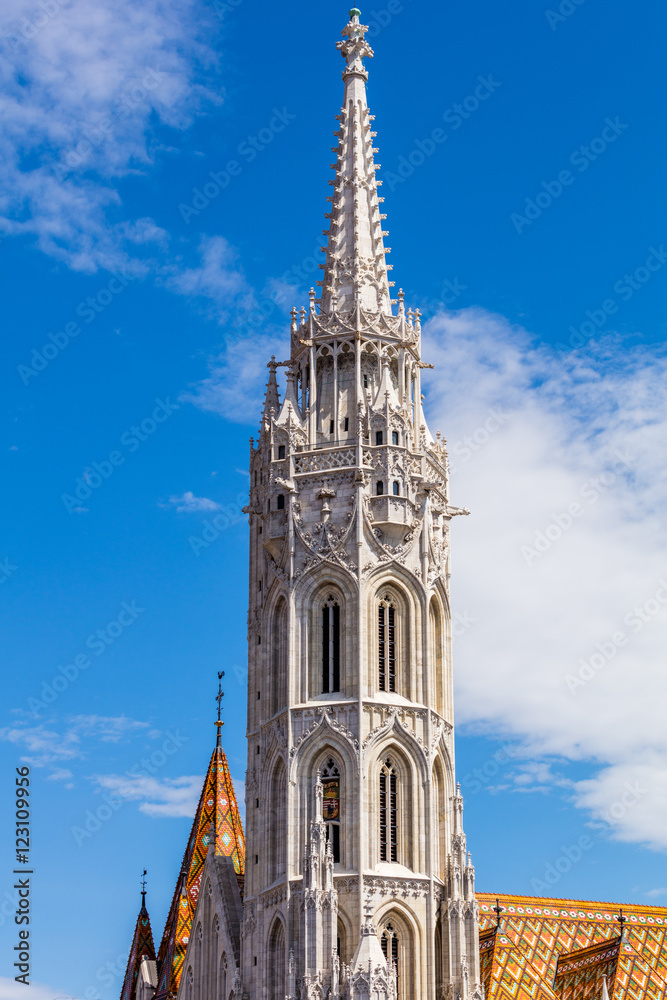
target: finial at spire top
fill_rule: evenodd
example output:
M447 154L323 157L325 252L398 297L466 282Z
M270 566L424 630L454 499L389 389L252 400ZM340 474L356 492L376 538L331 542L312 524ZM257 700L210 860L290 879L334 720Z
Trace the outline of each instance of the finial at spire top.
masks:
M219 748L222 746L221 737L221 729L224 724L221 720L222 702L224 695L221 682L226 672L222 671L218 673L219 685L216 700L218 708L217 719L215 724L217 728L217 735L216 744Z
M142 888L141 892L142 898L142 910L146 909L145 905L146 893L146 879L147 871L145 868L142 873L142 877L141 884Z
M366 40L365 35L368 30L368 26L359 23L360 11L355 7L350 10L350 20L343 29L342 34L345 40L337 42L337 47L346 60L347 65L343 75L344 80L351 76L359 76L366 80L369 76L363 65L363 59L367 57L372 58L374 54L373 50Z

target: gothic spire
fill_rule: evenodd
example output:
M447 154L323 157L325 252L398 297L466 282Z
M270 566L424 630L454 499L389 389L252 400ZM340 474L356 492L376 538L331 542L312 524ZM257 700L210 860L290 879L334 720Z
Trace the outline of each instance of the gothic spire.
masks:
M137 919L125 976L121 991L121 1000L135 1000L137 983L142 961L145 958L151 961L155 960L155 950L149 916L145 903L146 892L145 881L146 871L144 870L142 877L142 903Z
M263 416L265 421L269 421L272 409L276 416L280 411L279 393L276 372L279 364L273 355L267 365L269 369L269 377L266 388L266 392Z
M336 310L343 314L359 307L368 312L391 314L390 284L387 275L389 269L384 256L390 251L384 247L382 225L385 216L381 215L377 190L381 182L376 180L375 172L380 165L374 163L373 137L377 134L371 130L372 115L368 111L365 86L368 75L362 60L373 57L373 51L365 38L368 27L359 23L360 11L354 7L337 46L347 63L342 75L345 87L343 107L339 116L340 128L334 133L340 144L332 149L337 155L335 179L329 181L334 190L331 200L330 227L323 233L328 237L320 304L320 311L329 314Z
M218 693L219 703L216 745L211 758L191 831L158 954L159 980L155 1000L165 1000L170 995L178 992L205 862L211 843L217 856L231 857L242 894L245 872L245 837L227 760L221 741L220 703L222 699L221 682ZM224 672L218 675L220 683Z

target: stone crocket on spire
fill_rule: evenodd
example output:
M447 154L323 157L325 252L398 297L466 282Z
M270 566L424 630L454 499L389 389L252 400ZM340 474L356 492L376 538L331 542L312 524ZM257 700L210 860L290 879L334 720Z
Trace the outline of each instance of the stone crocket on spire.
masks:
M220 683L216 700L218 704L216 745L211 758L184 857L158 954L158 985L154 1000L165 1000L178 992L207 854L212 843L216 855L231 857L242 895L245 872L245 837L227 760L221 741L221 703L223 695ZM220 682L224 672L218 674Z
M126 972L121 991L121 1000L135 1000L137 983L142 962L144 958L150 961L155 961L155 950L149 916L145 903L145 880L146 870L142 877L142 902L136 924Z
M364 38L368 28L359 22L360 12L356 7L350 11L350 19L342 33L344 39L336 44L347 63L342 75L345 86L343 107L339 116L340 128L335 134L340 144L333 149L337 156L335 180L329 182L334 189L331 212L326 216L330 221L329 229L323 232L328 237L320 303L320 311L329 314L333 312L348 313L358 306L370 313L391 315L390 284L385 256L389 251L383 244L382 221L385 217L380 211L377 189L381 182L376 180L375 173L379 166L374 163L373 133L366 98L366 82L368 75L363 62L364 58L373 56L373 50Z

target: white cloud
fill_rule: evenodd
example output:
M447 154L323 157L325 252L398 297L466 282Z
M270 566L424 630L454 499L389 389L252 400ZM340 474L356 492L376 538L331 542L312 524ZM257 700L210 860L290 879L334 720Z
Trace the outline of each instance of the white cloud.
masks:
M30 981L28 994L26 994L22 984L17 982L12 978L0 976L0 1000L25 1000L26 996L31 1000L53 1000L57 998L61 1000L77 1000L61 988L51 987Z
M205 237L200 240L198 263L193 267L186 267L181 260L176 260L171 274L164 279L164 283L170 290L196 301L204 314L222 323L228 321L233 313L249 314L254 304L254 294L240 267L236 250L223 236Z
M92 780L100 789L117 795L125 800L139 803L139 810L152 818L194 817L201 794L205 776L182 776L174 778L158 778L142 774L132 774L118 775L95 775ZM232 779L239 809L243 818L244 810L245 781Z
M47 780L58 781L67 780L72 778L73 776L72 772L68 769L64 768L55 768L50 775L49 774Z
M63 780L72 776L70 771L56 766L59 762L81 759L85 756L81 741L97 739L103 742L117 742L147 728L150 724L125 717L105 717L94 715L80 715L68 718L66 730L61 733L43 724L34 726L22 725L0 728L0 741L8 742L23 748L25 754L20 759L35 767L51 766L53 770L49 777L53 780Z
M175 496L168 499L170 503L176 505L177 512L182 513L195 513L205 511L214 511L220 509L220 504L208 498L195 496L192 491L187 491L180 497Z
M588 781L571 784L569 795L593 818L607 817L614 836L667 849L667 728L664 723L667 607L660 581L667 578L667 532L663 514L667 506L667 362L664 350L631 346L613 336L583 352L567 355L535 344L524 331L511 328L503 318L473 309L437 317L426 325L424 359L436 363L436 372L425 380L429 425L447 432L452 467L451 502L471 508L472 517L453 521L453 608L476 620L454 640L458 721L473 729L524 742L538 759L552 755L567 761L589 761L597 771ZM647 791L625 808L615 805L637 780ZM535 787L545 787L535 771Z
M139 802L139 810L147 815L158 818L173 817L193 817L200 797L203 784L203 776L185 776L159 779L143 775L98 775L93 779L100 788L118 795L125 800Z
M24 752L21 760L35 767L42 767L56 762L75 759L81 756L80 740L77 733L71 731L60 734L53 730L49 730L43 725L30 727L0 728L0 739L22 748Z
M214 55L203 39L212 26L204 5L186 0L146 0L139 4L123 0L52 0L47 16L33 0L7 0L0 8L0 75L3 95L0 99L2 117L0 227L5 233L33 237L42 251L81 271L126 266L135 273L143 273L148 265L133 254L139 249L152 252L164 247L167 235L149 219L127 219L117 188L120 178L150 169L155 156L152 134L156 122L178 129L186 129L203 102L218 101L198 80L199 66L214 64Z
M267 362L273 354L281 361L285 350L285 329L259 332L253 331L244 339L228 342L219 356L211 360L209 366L211 374L190 391L180 396L183 401L193 403L201 409L219 414L232 422L255 424L263 406L268 375Z
M132 719L126 716L112 717L106 717L95 715L77 715L69 718L71 729L84 736L93 736L104 742L117 742L142 730L149 728L149 723Z

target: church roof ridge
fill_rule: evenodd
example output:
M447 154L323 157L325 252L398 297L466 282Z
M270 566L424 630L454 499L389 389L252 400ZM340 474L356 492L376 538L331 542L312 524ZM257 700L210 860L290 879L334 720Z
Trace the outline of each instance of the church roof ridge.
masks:
M558 966L569 961L574 957L584 958L595 955L596 952L600 952L612 947L620 946L623 942L623 937L619 933L607 938L603 938L583 947L576 948L566 952L560 952L558 956Z
M653 904L629 903L622 902L581 899L576 899L568 897L548 897L519 894L492 892L484 890L477 890L475 894L478 901L482 899L486 900L495 901L496 898L515 901L529 901L541 903L547 905L557 903L565 904L593 906L615 912L622 906L624 910L631 912L647 911L658 912L667 915L667 906L657 906Z
M364 58L372 58L374 54L365 37L369 27L360 23L360 11L353 6L337 47L347 63L342 75L345 86L343 105L339 117L340 127L333 133L339 144L331 149L336 155L335 178L328 183L332 186L331 212L326 215L330 227L322 233L328 237L325 262L321 266L324 272L319 312L331 315L335 312L348 313L361 309L376 314L392 315L390 287L386 254L390 252L385 246L382 222L385 217L380 211L380 203L385 199L378 197L378 188L382 182L375 178L380 165L375 163L373 141L376 134L370 126L373 118L368 109L365 86L368 74L364 64Z

